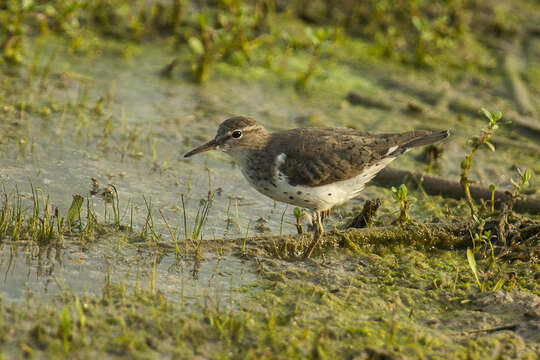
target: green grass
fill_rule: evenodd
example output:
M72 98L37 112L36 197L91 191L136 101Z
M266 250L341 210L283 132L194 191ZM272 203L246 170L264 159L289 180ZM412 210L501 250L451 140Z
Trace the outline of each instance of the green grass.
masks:
M28 192L5 190L0 199L0 247L9 270L18 253L26 254L30 274L34 270L33 251L70 260L79 252L88 258L105 256L103 284L88 284L95 296L62 287L61 295L44 298L29 294L16 303L0 302L0 356L7 358L33 357L70 358L122 357L143 358L379 358L535 358L540 346L533 330L539 291L538 238L516 239L502 253L485 226L491 219L482 212L482 224L459 238L445 233L416 235L410 227L381 233L337 233L309 263L296 259L306 241L287 238L288 213L268 207L268 214L253 214L246 210L242 189L218 189L232 169L224 164L208 183L194 165L176 159L177 154L206 137L225 113L243 111L275 129L311 125L344 125L376 132L396 131L435 124L456 130L444 149L439 166L430 163L436 174L457 178L466 140L483 121L476 114L481 105L511 115L515 107L498 65L501 55L498 46L515 35L515 27L528 22L535 6L527 1L478 3L465 1L362 2L363 8L347 9L358 2L344 1L333 11L325 0L319 6L293 1L285 12L273 8L274 2L221 1L217 6L197 7L192 1L146 2L97 1L12 2L0 8L0 40L3 66L0 75L0 114L5 120L0 128L0 145L7 171L0 173L7 189L13 185L28 189L27 175L32 173L34 185ZM407 211L417 222L466 222L467 202L425 196L420 190L402 194L392 203L390 190L367 188L364 195L385 198L374 225L385 226L396 220L412 195L417 199ZM494 183L493 174L510 176L515 166L538 168L536 154L498 146L496 153L476 152L470 178ZM84 185L42 184L53 177L45 164L62 158L77 171L83 170L114 185L98 185L94 197L84 194ZM270 215L271 232L286 234L280 238L248 240L258 218ZM221 235L208 225L221 215L220 223L235 224L238 241L207 241ZM350 91L383 101L388 110L353 105L345 99ZM535 141L529 134L501 122L500 137L517 142ZM537 192L533 172L522 172L511 190ZM533 39L526 55L525 79L535 95ZM510 216L512 227L535 228L537 217ZM331 223L338 224L353 215L352 205L337 209ZM399 160L399 168L424 169L413 155ZM102 80L122 66L133 73L119 81ZM120 175L123 164L144 169L144 180L136 172ZM165 80L158 72L173 59L178 61ZM306 28L328 34L314 42ZM180 278L181 289L171 297L169 286ZM211 154L204 165L209 169L218 165ZM126 274L114 269L118 264L129 264ZM135 266L137 274L136 284L127 281ZM249 282L237 279L238 273L250 273ZM59 156L47 147L49 143L62 149ZM72 149L81 152L69 158Z
M232 287L228 295L202 295L186 303L167 300L159 293L161 284L154 282L149 289L107 284L98 296L76 295L67 291L51 303L40 303L31 297L26 300L33 311L27 310L27 305L3 304L0 308L4 321L0 324L0 334L4 340L0 350L14 354L66 358L92 356L128 356L141 358L170 355L177 357L233 358L255 357L288 358L350 357L384 353L390 356L430 357L434 356L479 359L491 354L500 342L504 347L504 356L533 358L539 344L530 331L526 341L521 340L512 331L496 330L505 326L525 326L529 320L524 313L534 311L534 300L540 290L528 273L539 266L516 262L506 265L501 274L508 277L504 301L500 301L501 291L479 294L463 252L434 250L426 253L408 246L360 246L352 254L338 253L324 264L317 261L308 263L284 262L264 256L259 281ZM241 253L246 265L255 268L262 264L256 259ZM211 257L212 250L202 248L203 259ZM225 244L223 256L237 251ZM242 244L237 244L239 255Z

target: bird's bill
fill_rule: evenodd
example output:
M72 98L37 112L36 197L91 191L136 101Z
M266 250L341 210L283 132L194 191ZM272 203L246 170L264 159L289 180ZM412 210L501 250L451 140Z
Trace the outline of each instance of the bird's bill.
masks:
M189 157L196 154L216 149L218 145L214 138L206 143L192 150L184 155L185 158Z

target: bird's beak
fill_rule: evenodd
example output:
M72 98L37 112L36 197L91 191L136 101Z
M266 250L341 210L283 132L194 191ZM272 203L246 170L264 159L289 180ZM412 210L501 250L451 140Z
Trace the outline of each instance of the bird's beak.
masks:
M206 143L192 150L184 155L185 158L189 157L196 154L208 151L215 149L218 145L215 139L212 139Z

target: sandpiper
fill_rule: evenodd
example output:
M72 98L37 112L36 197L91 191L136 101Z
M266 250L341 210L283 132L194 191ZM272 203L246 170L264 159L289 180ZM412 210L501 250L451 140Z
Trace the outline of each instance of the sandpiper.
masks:
M381 170L398 156L415 147L431 144L449 136L449 131L414 131L390 134L371 134L348 128L320 128L316 127L300 128L271 133L254 120L248 117L238 116L227 119L220 124L215 138L185 154L186 157L214 149L218 149L227 153L234 158L248 182L259 192L275 200L312 210L314 214L315 229L313 241L304 253L304 257L310 257L324 231L322 224L321 213L349 200L357 196L367 183Z

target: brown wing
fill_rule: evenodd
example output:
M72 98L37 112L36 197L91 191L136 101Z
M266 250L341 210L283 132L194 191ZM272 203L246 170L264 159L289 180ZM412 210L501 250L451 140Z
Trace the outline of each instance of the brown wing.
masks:
M383 134L375 135L350 129L310 128L302 128L281 132L272 137L272 148L276 150L275 156L282 152L286 154L285 162L280 166L280 171L286 175L291 185L320 186L335 182L349 179L358 175L367 167L374 165L384 158L398 156L410 147L421 145L436 141L418 141L433 134L427 131L414 131L398 134Z

